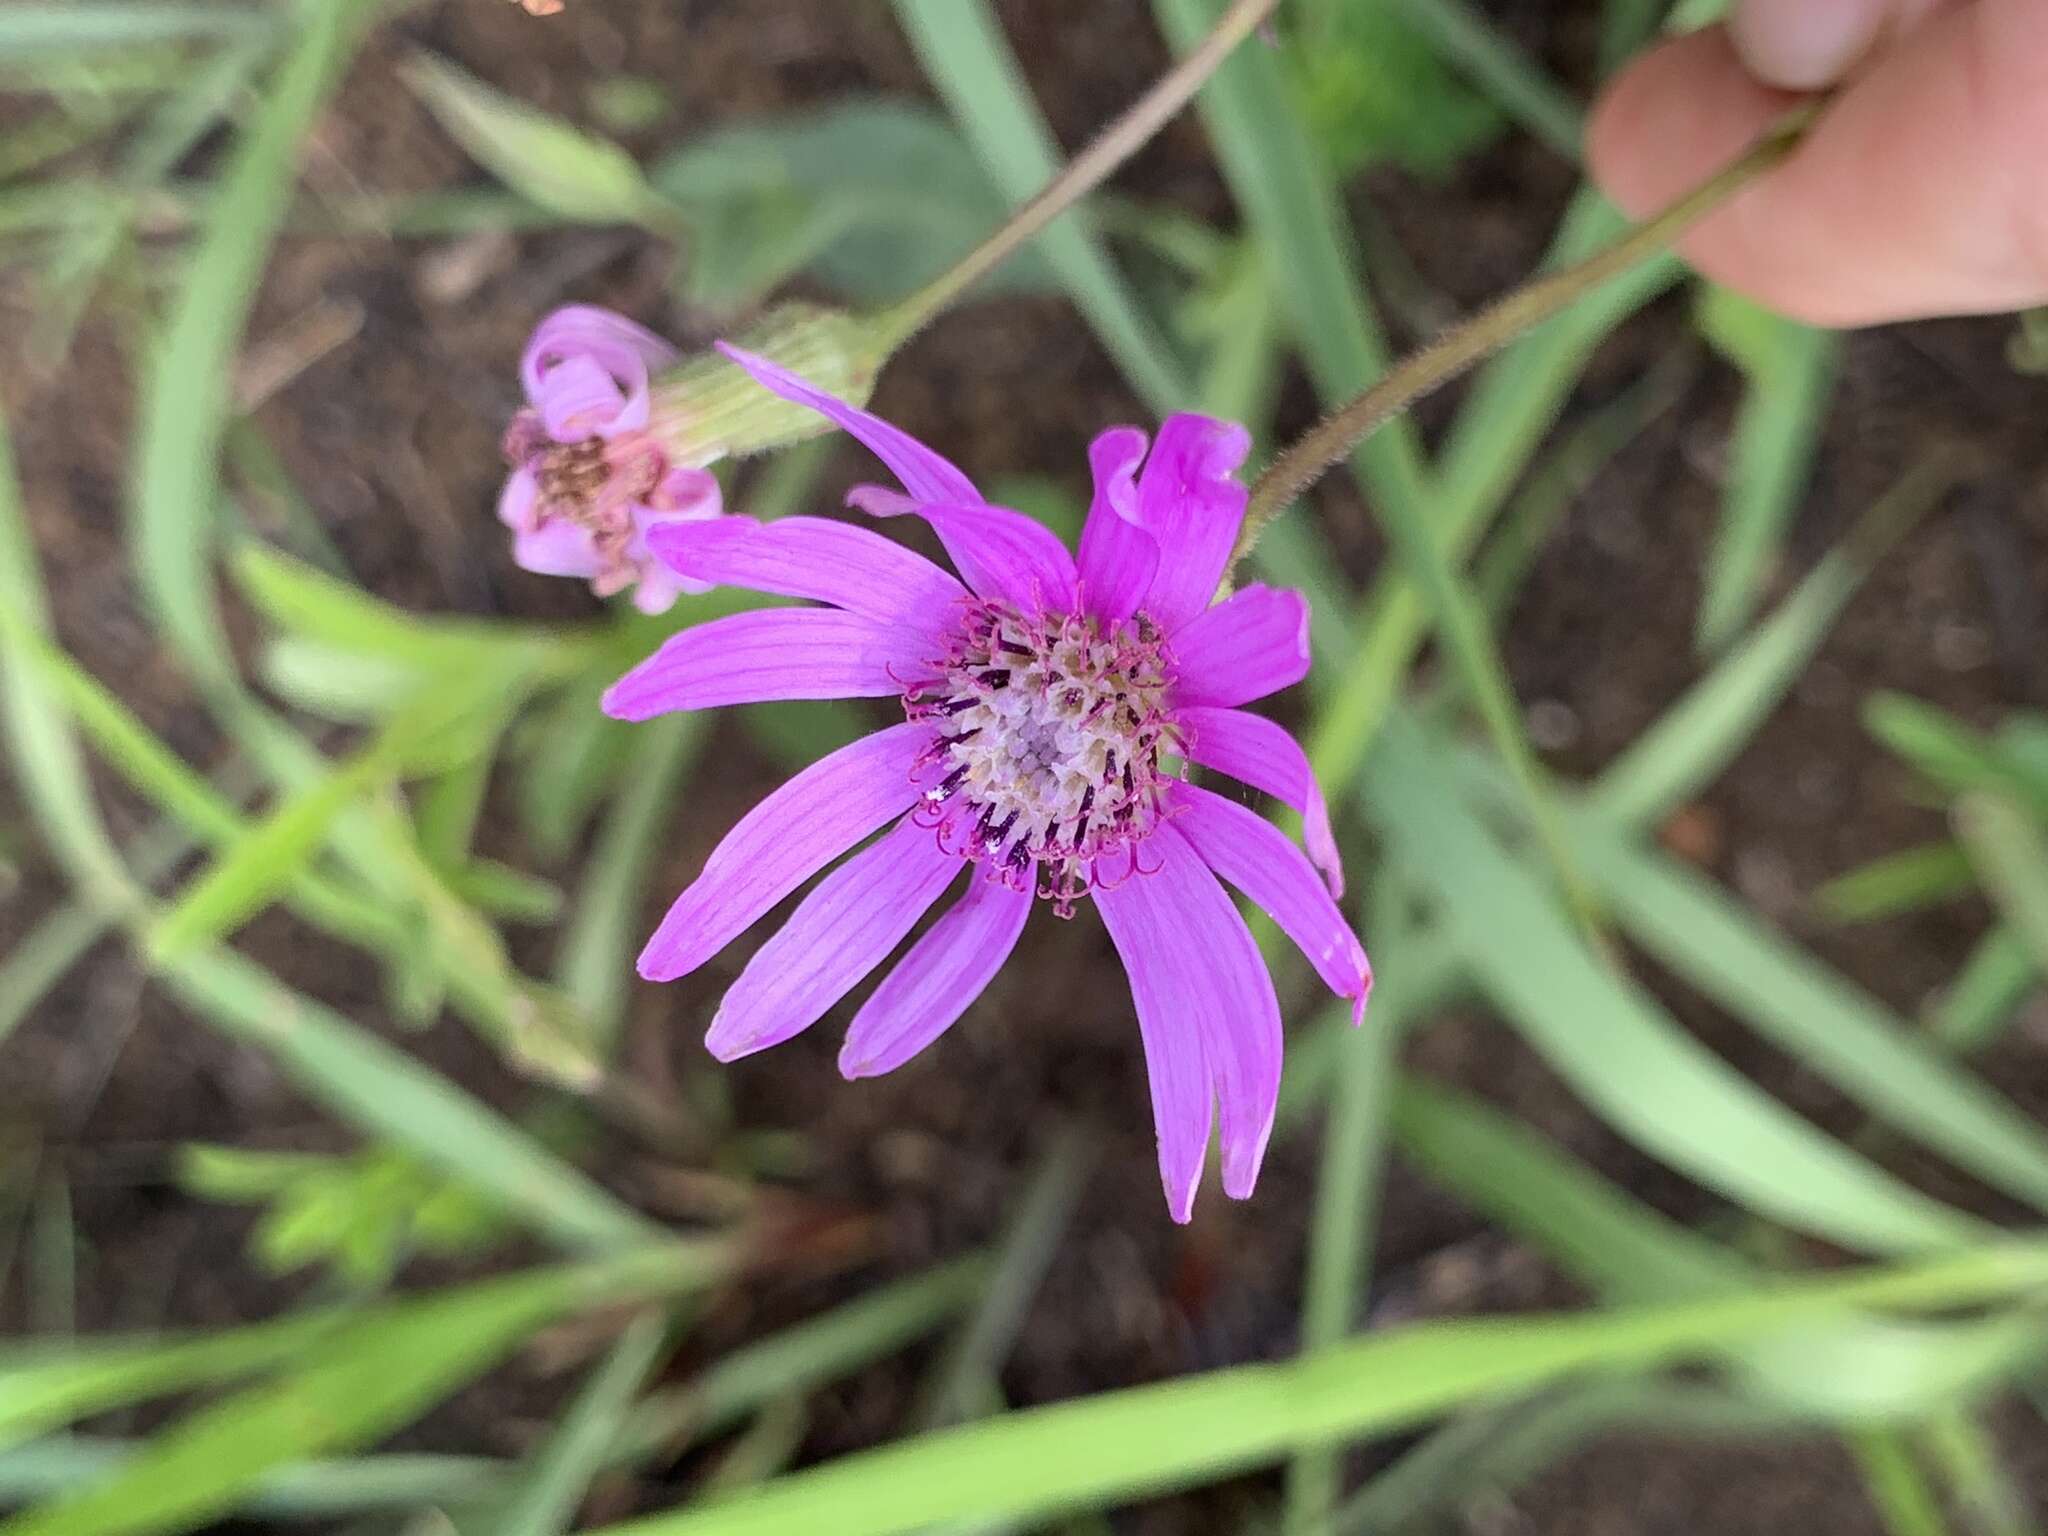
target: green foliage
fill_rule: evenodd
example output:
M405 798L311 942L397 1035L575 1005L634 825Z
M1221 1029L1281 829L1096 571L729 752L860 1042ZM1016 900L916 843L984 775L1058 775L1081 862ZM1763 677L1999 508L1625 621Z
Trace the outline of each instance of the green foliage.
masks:
M1383 0L1360 4L1339 0L1310 0L1298 7L1299 24L1290 41L1290 65L1309 128L1338 175L1349 176L1376 164L1390 163L1420 175L1439 179L1501 132L1501 114L1446 67L1436 47L1399 5Z
M277 1275L313 1265L325 1266L352 1291L371 1291L386 1285L406 1260L416 1254L449 1259L476 1258L495 1246L508 1231L504 1213L463 1180L448 1177L398 1148L371 1146L349 1156L254 1151L226 1146L192 1144L181 1150L178 1175L180 1186L203 1200L263 1206L263 1214L251 1235L251 1254L262 1268Z

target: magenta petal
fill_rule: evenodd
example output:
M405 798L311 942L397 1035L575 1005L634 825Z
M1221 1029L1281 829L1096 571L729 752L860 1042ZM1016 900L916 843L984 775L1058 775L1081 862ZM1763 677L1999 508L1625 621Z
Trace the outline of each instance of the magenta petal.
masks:
M675 349L653 333L615 313L594 306L565 306L546 317L535 330L521 358L521 379L529 400L538 405L544 379L551 370L574 357L590 358L618 383L628 413L637 410L640 418L622 425L644 426L649 374L669 366L677 356Z
M672 980L696 969L817 871L914 803L920 791L915 774L934 737L928 727L909 722L863 738L825 757L777 789L740 820L714 850L697 879L676 900L638 958L639 975L654 981Z
M628 401L613 376L592 358L572 357L546 372L534 401L547 433L559 442L576 442L608 430L645 424L622 421Z
M896 427L815 387L770 360L720 341L718 349L752 375L762 385L782 397L822 413L870 449L918 501L972 504L982 500L973 485L956 466Z
M977 871L966 894L913 946L856 1014L839 1057L840 1072L852 1080L894 1071L937 1039L977 998L1006 961L1021 934L1032 905L1035 874L1025 870L1021 889Z
M1159 566L1142 604L1145 612L1170 632L1206 610L1215 596L1241 525L1249 491L1232 477L1250 450L1249 433L1236 424L1198 415L1176 414L1162 423L1137 485L1137 522L1159 546Z
M1144 843L1140 863L1156 859L1159 867L1095 891L1095 899L1129 976L1143 1035L1169 1208L1176 1221L1188 1220L1208 1138L1212 1088L1221 1113L1224 1186L1232 1198L1245 1198L1255 1184L1277 1105L1282 1050L1279 1008L1273 985L1248 929L1211 871L1168 822Z
M928 559L866 528L830 519L791 516L767 524L735 515L710 522L672 524L650 530L648 540L652 553L679 573L703 581L825 602L878 622L907 625L928 636L942 633L953 623L955 606L968 596L959 582Z
M1373 977L1365 951L1308 861L1282 832L1248 809L1198 786L1179 784L1172 791L1175 812L1171 826L1217 874L1264 910L1303 952L1328 986L1339 996L1353 999L1353 1024L1361 1021Z
M1300 593L1253 584L1211 608L1173 634L1170 641L1175 664L1175 703L1231 707L1258 699L1300 681L1309 672L1309 611Z
M594 577L604 567L587 530L562 519L550 519L532 528L519 531L513 541L513 559L521 568L538 574L584 578Z
M1310 858L1324 874L1332 897L1342 898L1344 888L1342 866L1326 804L1306 754L1288 731L1267 719L1237 710L1197 706L1178 709L1175 720L1183 732L1184 754L1190 761L1216 770L1275 797L1304 816L1304 837Z
M643 720L663 713L769 700L880 697L901 693L913 678L930 676L930 643L912 631L830 608L781 608L740 614L684 628L607 690L601 702L605 713L622 720Z
M880 517L913 512L929 521L967 585L982 597L1006 601L1024 612L1071 612L1076 599L1077 572L1072 557L1052 530L1019 512L979 503L957 505L922 503L897 507L879 497L864 496L861 506Z
M730 1061L786 1041L810 1026L885 959L960 872L963 860L941 848L934 832L905 817L890 833L828 875L799 905L786 924L757 951L723 999L706 1036L706 1046L719 1060Z
M1095 490L1080 542L1078 560L1082 600L1088 612L1111 625L1127 619L1136 611L1151 586L1161 558L1157 541L1137 525L1137 492L1133 476L1146 451L1147 436L1136 428L1124 426L1107 429L1095 438L1088 449Z

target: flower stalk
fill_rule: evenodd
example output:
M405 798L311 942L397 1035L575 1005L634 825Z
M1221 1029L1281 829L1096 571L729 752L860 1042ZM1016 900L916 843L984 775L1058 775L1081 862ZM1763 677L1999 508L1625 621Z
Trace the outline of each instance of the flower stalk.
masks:
M928 285L875 317L872 322L879 345L888 352L903 344L973 285L991 273L1051 223L1101 184L1179 111L1240 43L1270 19L1280 0L1235 0L1202 43L1180 60L1139 99L988 238Z
M1362 394L1332 413L1273 461L1256 481L1232 559L1231 572L1251 552L1264 528L1385 422L1564 309L1592 289L1666 249L1693 224L1759 176L1781 163L1796 147L1820 111L1815 102L1788 113L1737 160L1604 249L1571 267L1532 279L1441 338L1404 358Z

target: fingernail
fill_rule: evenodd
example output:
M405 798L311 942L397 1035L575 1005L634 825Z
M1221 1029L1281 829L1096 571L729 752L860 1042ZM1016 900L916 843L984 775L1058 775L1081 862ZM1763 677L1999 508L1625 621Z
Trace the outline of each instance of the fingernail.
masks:
M1789 90L1816 90L1838 81L1875 40L1886 14L1886 0L1740 0L1730 20L1730 34L1736 50L1751 73L1765 83Z

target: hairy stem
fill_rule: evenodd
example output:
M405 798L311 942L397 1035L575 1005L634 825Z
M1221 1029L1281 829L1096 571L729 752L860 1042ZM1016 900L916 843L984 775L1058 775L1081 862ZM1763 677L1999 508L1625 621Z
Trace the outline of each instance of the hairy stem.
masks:
M1280 0L1235 0L1202 43L1180 60L1137 101L988 238L939 277L877 318L876 325L889 347L900 346L953 301L996 268L1115 171L1185 105L1234 48L1271 16Z
M1661 252L1692 224L1764 172L1779 164L1796 146L1820 109L1810 104L1786 115L1739 159L1606 248L1574 266L1533 279L1436 341L1403 359L1362 394L1324 419L1269 465L1254 485L1232 560L1232 569L1250 552L1264 528L1370 434L1406 408L1561 311L1592 288Z

